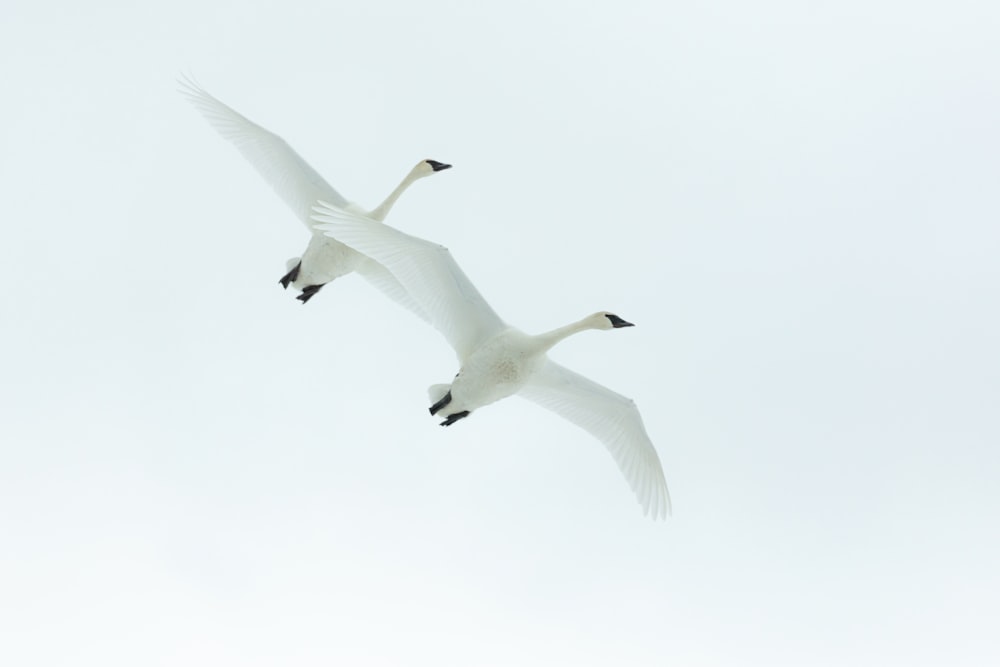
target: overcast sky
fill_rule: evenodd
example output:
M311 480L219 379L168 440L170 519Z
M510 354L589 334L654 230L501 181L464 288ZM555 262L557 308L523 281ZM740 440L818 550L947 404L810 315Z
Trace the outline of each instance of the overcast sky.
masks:
M241 665L983 665L1000 658L1000 490L1000 314L1000 41L1000 10L995 2L389 2L5 2L0 23L0 126L2 337L0 354L0 663L7 665ZM286 259L302 253L308 234L245 161L176 92L183 71L236 110L284 137L347 198L371 208L422 158L455 165L409 189L386 222L446 245L499 314L527 332L541 332L604 309L636 323L635 329L578 335L551 352L559 362L636 400L662 461L675 512L665 523L646 519L610 456L592 437L524 400L508 398L445 430L426 414L428 385L448 381L458 366L445 340L353 275L330 285L304 307L278 285Z

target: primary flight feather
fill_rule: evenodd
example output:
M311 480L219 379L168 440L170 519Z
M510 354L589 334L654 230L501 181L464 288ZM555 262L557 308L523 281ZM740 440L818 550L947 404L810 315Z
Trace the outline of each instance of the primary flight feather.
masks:
M312 206L320 199L331 202L339 207L356 211L373 221L382 222L400 195L415 181L451 167L435 160L421 160L380 205L368 212L347 200L321 177L284 139L251 121L207 92L191 79L179 79L181 93L221 135L235 146L306 226L312 235L303 255L287 261L286 273L279 282L286 288L290 286L301 291L297 299L306 304L327 282L356 271L383 292L421 317L425 317L394 278L379 265L341 243L313 229L310 218Z
M633 401L551 361L546 353L554 345L569 336L588 329L609 330L634 326L611 312L602 311L555 330L537 335L528 335L505 323L484 299L444 246L403 233L389 226L376 224L355 211L344 209L335 202L321 201L312 217L318 230L376 261L389 272L423 312L427 320L441 332L457 353L460 369L452 382L430 387L431 414L443 417L442 425L449 426L483 406L512 395L519 395L557 414L589 432L607 447L647 515L661 519L670 513L670 499L659 458Z

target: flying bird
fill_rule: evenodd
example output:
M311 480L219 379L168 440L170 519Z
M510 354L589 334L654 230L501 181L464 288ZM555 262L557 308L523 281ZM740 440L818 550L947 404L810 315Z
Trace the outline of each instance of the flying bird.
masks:
M429 159L418 162L397 187L376 208L368 211L348 201L331 186L279 136L254 123L208 93L190 78L178 79L180 91L219 133L236 147L294 212L312 233L310 241L301 257L291 258L286 264L286 273L279 281L286 290L289 286L301 291L296 298L306 304L327 282L356 271L389 296L423 318L395 280L382 267L335 240L313 229L310 218L311 208L319 198L339 207L358 212L373 221L382 222L400 195L415 181L450 168L448 164Z
M586 330L613 330L634 326L614 313L602 311L546 333L531 336L505 323L484 299L444 246L410 235L338 206L336 202L321 201L313 210L316 229L378 262L399 282L433 326L442 333L456 352L461 367L451 383L434 385L429 389L430 413L444 418L440 425L449 426L469 416L473 411L515 394L548 409L589 432L607 447L647 515L655 519L667 516L672 508L660 461L633 401L550 360L546 352L567 337Z

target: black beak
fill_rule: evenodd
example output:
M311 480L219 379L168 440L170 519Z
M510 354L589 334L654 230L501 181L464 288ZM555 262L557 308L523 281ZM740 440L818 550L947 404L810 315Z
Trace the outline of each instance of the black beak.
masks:
M635 325L631 323L624 320L618 316L613 314L609 314L605 316L612 322L613 328L631 327Z
M443 163L433 160L427 159L429 160L425 160L432 168L436 172L451 168L452 165Z

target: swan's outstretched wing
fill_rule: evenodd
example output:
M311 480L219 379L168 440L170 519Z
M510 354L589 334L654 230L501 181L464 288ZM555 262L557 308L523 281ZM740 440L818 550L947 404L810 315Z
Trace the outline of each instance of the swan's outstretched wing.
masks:
M489 305L457 264L445 247L404 233L359 214L333 206L327 201L314 208L315 227L335 239L376 261L387 269L426 314L431 322L448 340L462 362L482 342L505 328L505 324Z
M202 89L193 81L185 77L178 80L180 91L222 136L236 146L258 172L312 231L311 208L319 198L339 206L345 206L349 203L335 190L279 136L252 122Z
M370 258L365 257L355 270L366 280L393 301L402 306L426 322L431 323L430 318L392 274L383 266Z
M603 442L610 452L636 495L646 514L651 514L654 519L663 518L670 514L671 506L668 490L657 453L645 430L640 414L633 401L547 359L543 366L517 394L552 411L584 429Z

